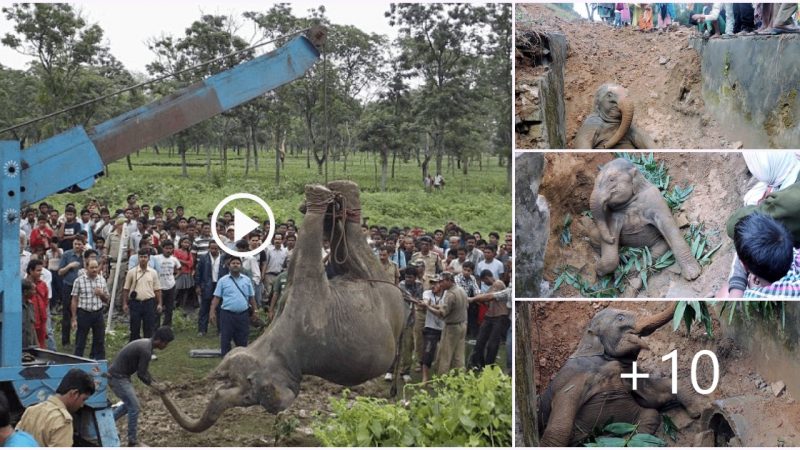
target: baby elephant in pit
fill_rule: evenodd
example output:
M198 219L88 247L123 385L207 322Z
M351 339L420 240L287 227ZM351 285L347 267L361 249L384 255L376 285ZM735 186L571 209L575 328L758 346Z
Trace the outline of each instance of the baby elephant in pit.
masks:
M618 158L604 165L597 176L590 200L590 207L597 226L589 238L595 243L599 243L601 256L597 266L597 273L601 276L614 272L619 263L619 246L649 247L653 257L657 258L671 249L685 279L692 280L700 275L701 269L673 218L670 210L658 189L646 179L631 162L623 158Z
M650 136L632 125L634 110L633 100L629 98L627 89L617 84L603 84L595 94L594 111L588 116L579 129L574 140L573 147L577 149L651 149L657 147Z
M630 378L620 378L623 373L632 373L632 363L637 360L640 351L648 348L642 337L647 336L672 320L676 303L672 301L672 307L651 317L637 318L629 311L606 309L596 314L585 331L577 349L555 376L539 399L539 428L542 446L557 446L562 447L579 445L597 428L611 422L638 424L637 432L652 434L656 432L661 422L659 410L678 405L684 406L691 417L699 418L707 402L684 380L679 378L677 394L672 394L672 384L669 378L658 379L652 375L647 379L638 379L635 392ZM636 369L641 373L641 366Z

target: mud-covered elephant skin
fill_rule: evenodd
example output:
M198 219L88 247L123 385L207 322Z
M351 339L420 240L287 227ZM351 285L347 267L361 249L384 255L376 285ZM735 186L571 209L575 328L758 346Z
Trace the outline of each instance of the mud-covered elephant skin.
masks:
M655 259L671 249L685 279L692 280L700 275L701 269L678 227L666 202L657 188L647 180L631 162L623 158L618 158L604 165L597 176L590 200L590 208L597 227L589 238L600 247L601 257L597 265L597 273L601 276L614 272L619 263L619 246L638 247L648 246Z
M594 110L585 120L576 134L573 145L574 149L648 149L657 148L651 137L641 130L632 125L634 110L634 105L628 94L628 90L618 84L603 84L596 92L594 102Z
M640 350L648 348L642 337L647 336L672 320L676 303L672 302L672 308L649 317L637 318L632 312L608 308L601 311L593 317L577 348L553 379L539 398L539 427L542 446L577 446L590 435L594 429L610 422L620 422L638 424L638 432L652 434L656 432L661 422L659 410L682 405L693 419L699 417L706 405L704 398L695 392L686 380L679 378L677 394L672 394L671 380L667 378L657 378L639 379L637 389L633 391L631 379L621 377L622 373L632 373L632 363L637 360Z

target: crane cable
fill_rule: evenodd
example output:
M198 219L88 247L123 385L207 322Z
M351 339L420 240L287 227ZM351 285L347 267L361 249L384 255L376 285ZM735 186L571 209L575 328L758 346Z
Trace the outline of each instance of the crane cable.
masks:
M312 27L308 27L297 31L277 37L268 41L261 42L251 46L195 65L184 69L157 77L101 96L90 100L85 101L25 122L0 130L0 135L4 133L36 123L65 113L124 93L141 87L160 82L164 80L228 58L242 53L251 51L259 47L309 31Z

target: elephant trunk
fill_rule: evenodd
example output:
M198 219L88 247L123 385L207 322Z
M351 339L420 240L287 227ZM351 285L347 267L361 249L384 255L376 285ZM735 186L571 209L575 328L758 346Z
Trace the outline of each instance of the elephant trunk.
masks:
M213 426L222 414L229 408L236 406L243 406L241 400L243 396L240 387L228 389L220 389L207 405L205 410L199 419L192 419L184 414L164 392L159 394L165 406L180 426L188 431L197 433L202 432Z
M621 113L621 117L620 124L616 132L603 144L603 148L609 149L612 148L619 143L628 131L632 122L634 111L634 104L628 97L621 97L618 101L618 107Z
M608 244L614 244L616 240L610 233L607 222L606 203L608 199L608 196L604 188L600 187L599 177L590 196L590 209L599 231L601 239Z
M636 333L642 336L648 336L664 325L670 322L673 318L677 304L677 302L671 302L671 307L664 311L648 317L636 320L635 331Z

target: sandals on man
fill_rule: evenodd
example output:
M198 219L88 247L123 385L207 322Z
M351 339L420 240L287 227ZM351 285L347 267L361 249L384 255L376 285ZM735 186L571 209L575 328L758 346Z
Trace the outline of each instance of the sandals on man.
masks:
M792 34L800 34L800 28L790 27L773 27L767 29L763 31L757 32L757 34L762 35L769 35Z

